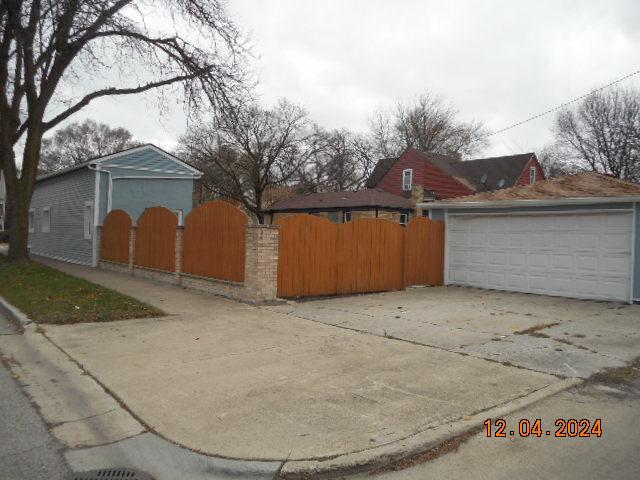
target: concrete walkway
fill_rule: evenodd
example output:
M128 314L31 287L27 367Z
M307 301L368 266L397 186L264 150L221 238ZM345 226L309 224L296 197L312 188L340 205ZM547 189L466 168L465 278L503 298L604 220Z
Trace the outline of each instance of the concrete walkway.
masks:
M43 326L48 337L114 394L146 427L179 444L207 454L240 459L286 461L283 472L291 474L341 466L335 459L344 459L342 466L370 462L376 456L401 455L403 451L430 444L457 429L467 428L492 409L511 407L564 386L559 377L504 365L463 354L331 326L268 309L241 304L213 296L114 273L58 263L58 268L130 295L165 310L170 315L164 318L65 326Z

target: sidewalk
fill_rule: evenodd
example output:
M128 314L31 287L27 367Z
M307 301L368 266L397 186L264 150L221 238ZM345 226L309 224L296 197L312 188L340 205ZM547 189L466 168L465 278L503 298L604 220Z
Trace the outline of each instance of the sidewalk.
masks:
M146 428L171 441L198 452L228 458L285 462L281 473L293 476L329 470L343 473L367 465L378 464L437 444L451 435L481 423L486 416L516 408L568 386L557 377L398 340L351 331L208 295L117 273L64 264L54 263L57 268L135 297L168 312L168 317L103 323L44 327L47 336L122 402Z

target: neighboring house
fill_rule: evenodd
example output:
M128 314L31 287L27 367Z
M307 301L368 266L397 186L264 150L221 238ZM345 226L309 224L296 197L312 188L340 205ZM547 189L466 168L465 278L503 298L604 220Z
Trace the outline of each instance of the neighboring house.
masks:
M274 223L283 216L299 213L305 213L320 216L336 223L342 223L361 218L384 218L404 224L408 222L413 210L412 200L375 189L365 189L367 190L338 192L316 193L296 196L274 203L266 212L269 217L265 223Z
M5 228L6 204L6 187L4 179L3 173L4 172L0 171L0 231L3 231Z
M108 212L118 209L126 210L135 222L147 207L161 205L175 211L180 221L193 208L193 197L194 181L201 176L200 172L172 155L153 145L143 145L113 154L89 160L81 164L39 177L36 181L29 212L29 248L32 253L61 260L88 265L96 265L99 245L94 226L102 224Z
M493 289L579 298L640 302L640 185L595 173L586 172L528 185L433 203L422 203L421 207L430 210L431 218L445 221L445 283Z
M383 159L378 162L367 182L367 188L377 188L395 195L401 195L413 199L414 203L431 200L439 200L458 197L484 191L489 191L534 183L545 179L543 171L534 153L463 161L458 157L423 152L409 147L400 157Z

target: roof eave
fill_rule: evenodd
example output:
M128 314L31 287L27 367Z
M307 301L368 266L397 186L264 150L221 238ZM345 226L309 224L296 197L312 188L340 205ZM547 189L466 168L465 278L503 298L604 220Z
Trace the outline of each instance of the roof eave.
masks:
M500 208L523 207L549 206L560 205L582 205L612 203L631 203L640 202L640 195L632 196L591 197L562 198L538 200L518 200L486 201L464 202L427 202L419 203L418 206L424 209L461 209Z

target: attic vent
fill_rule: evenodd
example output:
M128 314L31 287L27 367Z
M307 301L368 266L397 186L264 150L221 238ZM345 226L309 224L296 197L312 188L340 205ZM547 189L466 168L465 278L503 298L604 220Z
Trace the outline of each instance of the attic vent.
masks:
M480 181L483 185L486 184L486 183L488 179L488 174L486 173L481 177Z
M500 179L497 185L498 185L499 189L500 188L504 187L505 183L505 180L504 179Z

